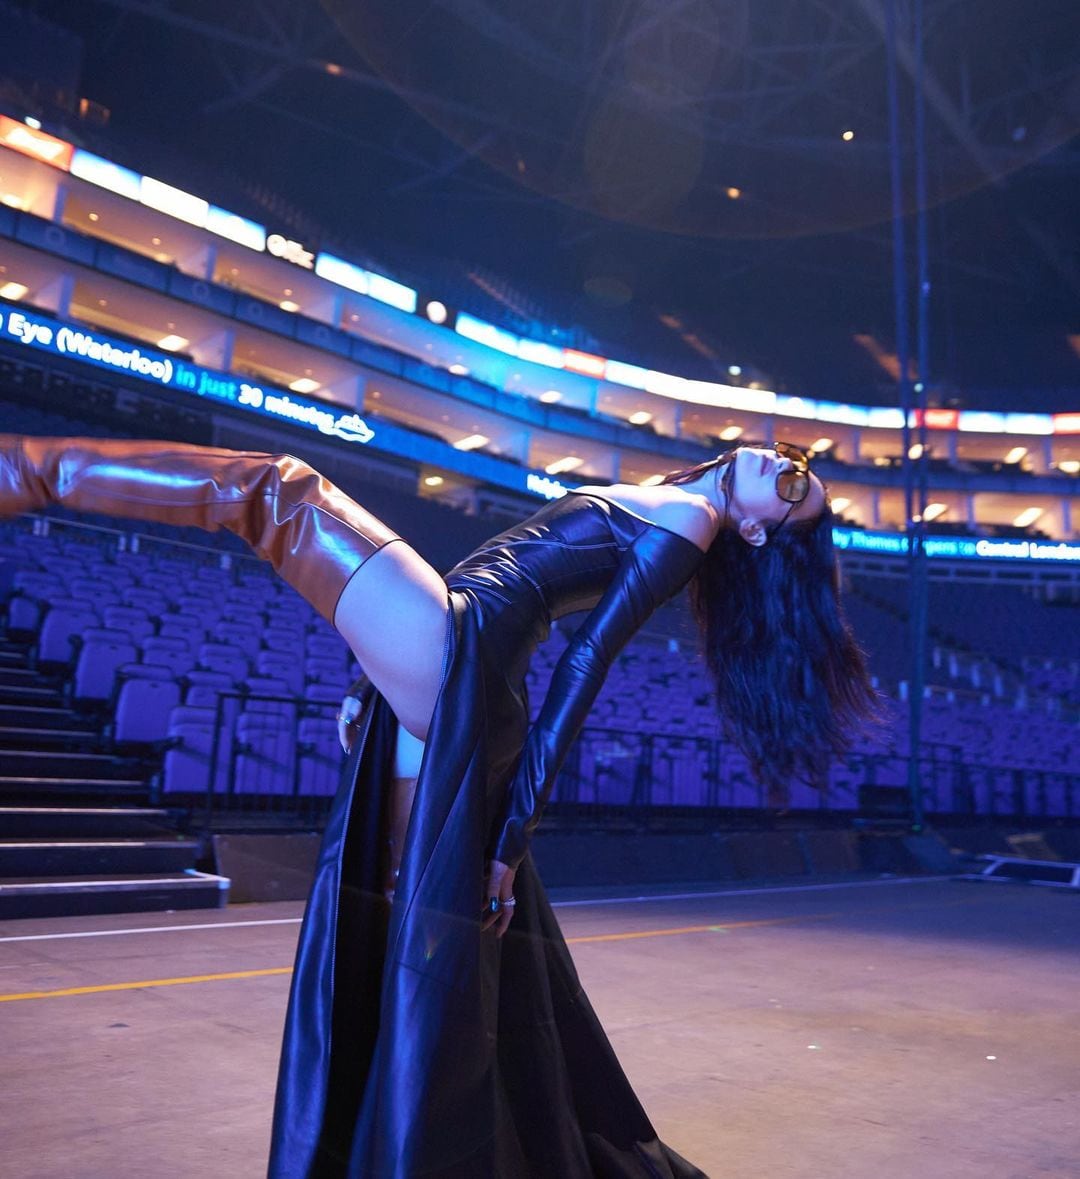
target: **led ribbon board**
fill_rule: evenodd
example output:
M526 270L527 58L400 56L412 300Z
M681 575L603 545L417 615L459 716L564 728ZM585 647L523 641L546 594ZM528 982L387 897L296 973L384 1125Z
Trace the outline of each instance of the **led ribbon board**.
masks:
M198 366L153 349L114 340L98 332L19 309L0 310L0 339L50 354L79 360L114 373L128 373L161 386L236 406L275 420L285 420L351 443L369 444L376 434L359 415L293 394L243 381L231 375Z
M0 341L57 356L81 361L113 373L128 374L154 384L240 408L273 420L290 422L348 443L371 444L377 433L355 412L348 412L292 393L256 385L227 374L199 366L154 349L123 342L87 328L18 308L0 308ZM477 469L478 457L462 459L447 446L396 425L379 423L379 449L404 457L430 460L511 489L547 499L560 498L570 487L541 473L502 468L502 460L485 457L484 470ZM1042 561L1053 560L1080 561L1080 543L959 537L927 537L923 544L929 557ZM904 534L833 528L834 543L840 550L902 556L908 549Z
M20 308L0 308L0 341L93 365L108 372L131 375L154 384L239 408L278 421L287 421L348 443L372 444L377 432L357 414L291 393L241 380L232 375L201 367L155 349L120 341L101 333ZM450 446L392 423L378 423L376 450L417 461L436 463L515 491L553 499L566 492L565 486L541 473L525 471L492 456L460 456Z
M1080 561L1080 543L1017 538L1009 539L930 535L923 539L923 548L929 558L966 559L986 559L1036 562L1055 561ZM833 538L835 546L842 551L898 556L904 556L908 552L907 534L878 531L870 531L833 527Z

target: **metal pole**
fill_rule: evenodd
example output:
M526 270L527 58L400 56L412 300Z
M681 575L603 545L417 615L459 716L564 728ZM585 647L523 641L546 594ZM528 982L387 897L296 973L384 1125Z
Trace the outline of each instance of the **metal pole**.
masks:
M912 664L910 703L910 746L917 757L921 744L922 720L928 618L928 573L925 546L928 469L926 413L927 409L930 359L929 354L929 314L931 289L928 257L927 176L924 77L924 0L913 0L914 78L914 146L917 266L917 378L916 383L919 429L919 456L916 463L917 491L915 510L909 518L910 618ZM909 773L913 828L921 831L924 821L924 799L918 775Z
M885 27L886 77L889 119L894 311L898 368L898 390L902 419L902 461L909 573L913 574L916 543L914 528L914 469L910 454L911 445L912 391L909 372L910 354L910 337L905 232L903 212L903 147L901 133L899 87L897 59L898 26L896 8L898 0L885 0ZM912 824L920 823L921 805L919 775L919 733L921 718L922 672L917 672L909 680L909 748L907 768L907 782L912 801ZM909 622L914 624L914 617L909 611ZM914 642L912 656L916 657Z

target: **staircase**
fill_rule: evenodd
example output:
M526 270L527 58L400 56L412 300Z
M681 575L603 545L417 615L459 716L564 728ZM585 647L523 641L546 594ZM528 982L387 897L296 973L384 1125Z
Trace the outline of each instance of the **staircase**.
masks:
M154 760L110 751L97 718L73 710L65 699L62 676L33 668L32 648L0 638L0 919L225 907L228 900L229 879L197 870L202 845L178 832L181 813L154 805Z

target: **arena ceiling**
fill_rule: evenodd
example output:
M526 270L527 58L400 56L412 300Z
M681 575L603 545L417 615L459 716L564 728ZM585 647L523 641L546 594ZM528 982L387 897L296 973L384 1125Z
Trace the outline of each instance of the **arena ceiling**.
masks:
M885 38L895 20L906 211L914 210L915 86L924 94L934 397L970 405L1065 409L1080 405L1080 14L1074 0L894 0L713 0L196 0L5 0L77 34L84 44L81 92L110 111L109 135L149 156L141 167L181 184L186 166L274 192L317 224L423 276L437 258L459 263L516 313L585 327L620 356L710 373L739 361L792 390L862 400L889 400L886 358L893 346L890 165ZM925 53L920 76L915 31L921 18Z

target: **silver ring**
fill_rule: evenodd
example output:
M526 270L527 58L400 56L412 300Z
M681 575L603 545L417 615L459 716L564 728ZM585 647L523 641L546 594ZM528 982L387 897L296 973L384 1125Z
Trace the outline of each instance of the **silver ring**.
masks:
M349 717L340 713L337 714L335 719L340 722L344 722L347 724L351 725L356 723L356 717Z
M512 907L516 906L516 899L512 898L506 899L501 901L501 905L504 907Z

